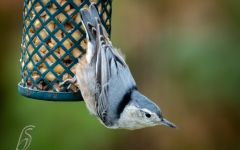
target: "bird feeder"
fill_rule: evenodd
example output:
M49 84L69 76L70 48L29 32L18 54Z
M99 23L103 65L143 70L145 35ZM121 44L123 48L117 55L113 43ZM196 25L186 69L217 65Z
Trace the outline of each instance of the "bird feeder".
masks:
M93 1L97 5L101 20L110 36L111 24L112 0L24 0L23 19L23 28L21 48L20 69L22 81L18 85L18 90L21 95L31 98L44 100L61 101L79 101L83 100L80 91L76 85L71 85L69 89L67 85L59 86L59 83L67 79L70 79L74 77L76 73L76 69L75 67L78 62L78 59L86 52L87 44L85 30L81 22L79 10L82 8L87 8Z

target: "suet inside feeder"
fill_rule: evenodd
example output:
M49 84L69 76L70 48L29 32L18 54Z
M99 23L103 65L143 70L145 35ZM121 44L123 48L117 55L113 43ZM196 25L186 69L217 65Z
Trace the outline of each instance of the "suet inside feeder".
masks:
M84 55L87 45L85 30L81 22L79 11L82 8L87 8L92 2L96 3L103 24L110 36L111 24L112 0L24 0L23 19L23 28L21 49L22 49L20 61L21 75L22 80L18 85L18 89L20 94L27 97L36 99L58 101L79 101L83 100L77 85L73 85L67 90L67 85L59 86L59 82L73 78L76 72L75 67L78 62L78 58Z

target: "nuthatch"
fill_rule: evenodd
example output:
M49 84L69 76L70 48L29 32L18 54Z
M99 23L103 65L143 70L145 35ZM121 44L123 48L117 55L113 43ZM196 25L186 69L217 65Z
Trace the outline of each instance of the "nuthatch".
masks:
M81 57L76 67L76 76L71 80L67 80L61 83L61 85L67 82L73 83L77 81L80 90L87 107L91 114L96 116L102 124L109 128L117 129L118 128L133 130L156 125L164 125L178 129L178 127L164 118L160 109L156 104L139 92L131 73L120 52L112 46L112 44L108 39L108 35L100 20L96 5L91 3L88 10L84 8L80 10L80 15L86 32L88 43L86 54Z

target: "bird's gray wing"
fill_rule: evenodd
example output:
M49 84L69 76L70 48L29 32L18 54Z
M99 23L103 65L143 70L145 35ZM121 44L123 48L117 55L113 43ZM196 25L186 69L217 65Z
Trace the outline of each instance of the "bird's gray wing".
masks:
M121 86L122 82L126 82L124 80L128 81L127 80L129 79L124 79L125 73L125 72L131 74L126 64L123 59L118 52L104 36L104 34L100 20L97 17L96 22L96 51L95 56L96 54L96 73L97 89L96 98L97 102L96 103L96 107L98 115L102 120L105 124L107 122L106 117L109 112L108 111L112 109L117 109L117 107L110 106L114 100L115 102L116 100L116 106L122 98L123 95L124 97L125 85ZM109 98L109 91L113 91L112 87L120 92L117 92L115 98ZM131 75L130 76L131 84L135 85L135 83ZM121 93L118 97L117 94ZM116 83L113 82L116 81ZM119 88L121 89L116 89Z

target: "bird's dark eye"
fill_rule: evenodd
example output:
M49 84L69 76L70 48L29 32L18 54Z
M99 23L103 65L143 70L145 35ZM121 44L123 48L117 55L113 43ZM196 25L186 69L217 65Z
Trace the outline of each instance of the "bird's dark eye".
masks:
M151 116L149 113L145 112L145 116L148 118L152 117Z

